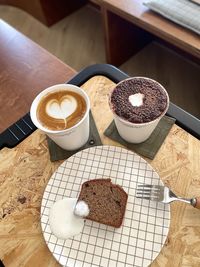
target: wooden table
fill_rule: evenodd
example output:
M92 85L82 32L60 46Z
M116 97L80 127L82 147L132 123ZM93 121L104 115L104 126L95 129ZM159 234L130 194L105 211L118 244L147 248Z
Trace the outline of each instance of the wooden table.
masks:
M24 0L0 0L0 4L9 5L19 8L30 14L34 17L39 20L43 23L48 26L50 26L55 23L64 18L65 16L70 14L79 8L84 4L85 4L86 0L73 1L69 0L68 1L64 0L50 0L46 1L40 0L36 0L30 3L28 1Z
M0 214L0 257L7 266L59 266L49 251L44 241L41 230L40 221L40 209L42 197L45 187L52 173L62 162L51 163L49 159L49 154L45 135L38 130L30 136L15 148L11 149L3 148L0 153L0 175L1 181L0 186L1 196L0 201L1 205ZM174 125L164 143L153 161L149 161L159 174L162 180L167 184L178 194L182 196L189 197L200 195L200 178L199 173L200 169L199 165L200 161L200 142L179 127ZM171 204L171 222L169 235L166 243L160 254L151 266L200 266L199 252L200 246L200 233L199 228L200 212L188 205L178 202ZM103 76L97 76L92 78L82 86L90 96L92 109L103 144L107 144L119 146L119 144L110 140L103 135L103 132L112 119L107 102L107 95L114 83Z
M151 11L143 5L143 0L89 0L100 6L101 10L104 28L107 63L119 66L123 63L147 44L153 40L160 42L171 48L181 54L195 61L199 64L200 62L200 39L199 35Z
M0 133L9 126L27 113L34 98L39 92L47 87L57 83L62 83L70 79L76 73L73 69L62 62L57 58L17 31L0 19L0 115Z
M40 211L42 196L46 185L50 177L61 162L50 162L48 149L45 135L41 131L37 130L20 144L12 149L5 148L0 151L0 257L6 267L12 267L25 266L29 267L36 266L59 266L49 251L43 238L40 223ZM173 189L175 193L187 197L197 196L200 195L200 142L195 138L183 130L179 126L174 125L154 160L148 161L158 173L163 181ZM200 212L192 207L183 203L176 203L171 204L171 224L168 238L160 254L152 264L151 267L175 266L179 267L186 266L200 266L199 249L200 251L200 233L199 228ZM104 136L103 132L113 118L108 106L107 96L114 84L114 82L103 76L94 76L83 84L82 88L88 93L91 100L91 107L103 144L120 146L120 145ZM34 79L43 73L43 64ZM49 57L57 61L57 59L49 55ZM54 79L58 78L56 73ZM40 87L44 87L43 82Z

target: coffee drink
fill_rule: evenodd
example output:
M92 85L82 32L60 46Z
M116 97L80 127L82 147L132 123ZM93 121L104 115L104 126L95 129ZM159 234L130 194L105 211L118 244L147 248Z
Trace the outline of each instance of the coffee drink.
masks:
M60 89L59 91L49 93L42 97L37 107L36 115L39 122L43 127L50 130L57 131L64 130L70 128L75 125L84 117L86 110L86 102L84 98L79 94L75 92L63 89L64 90Z
M139 77L127 79L117 85L114 89L111 95L110 100L110 105L112 110L116 115L125 120L129 122L138 124L143 123L147 123L156 119L162 115L166 110L168 106L168 100L169 102L168 96L164 88L157 82L153 80L147 78Z
M122 81L117 84L110 94L109 100L109 104L113 115L116 127L120 136L126 141L130 143L140 143L146 141L150 136L153 132L160 120L165 114L168 108L169 104L169 98L167 93L163 86L157 82L149 78L143 77L132 77L134 78L129 78Z
M62 148L66 150L76 150L85 145L88 140L90 131L89 110L90 112L90 100L86 92L81 88L77 86L70 84L56 84L45 89L38 94L33 101L31 106L30 113L31 119L35 126L48 136L55 143Z

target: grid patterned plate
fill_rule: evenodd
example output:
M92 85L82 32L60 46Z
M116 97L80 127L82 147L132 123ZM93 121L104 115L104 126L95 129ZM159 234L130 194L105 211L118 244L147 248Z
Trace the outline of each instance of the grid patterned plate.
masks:
M111 146L96 146L79 152L66 160L56 171L50 179L44 193L41 208L41 224L45 241L53 255L61 265L69 267L90 267L88 266L117 267L148 266L156 257L159 253L164 243L168 233L170 218L170 206L155 202L135 198L135 189L138 183L157 184L162 184L158 175L149 164L136 154L123 148ZM78 235L70 239L64 240L57 239L51 232L49 225L49 210L55 201L68 197L77 197L82 183L88 180L102 177L111 178L113 183L121 185L128 194L128 200L123 225L119 228L115 228L87 220L86 221L82 232Z

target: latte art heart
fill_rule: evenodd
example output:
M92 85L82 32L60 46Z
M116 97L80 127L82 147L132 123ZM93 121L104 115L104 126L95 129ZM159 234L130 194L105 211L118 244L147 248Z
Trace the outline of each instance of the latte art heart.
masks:
M51 117L57 119L65 119L74 113L77 107L77 103L76 99L72 96L64 96L59 101L56 99L51 99L46 105L46 113Z
M84 98L79 94L75 92L64 90L59 91L50 93L44 96L40 101L37 108L37 117L42 126L48 129L53 130L62 130L67 129L77 124L84 116L86 112L86 102Z

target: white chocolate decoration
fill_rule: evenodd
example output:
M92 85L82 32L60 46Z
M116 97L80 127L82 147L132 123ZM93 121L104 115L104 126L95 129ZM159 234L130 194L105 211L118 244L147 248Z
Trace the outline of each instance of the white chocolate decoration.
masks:
M51 117L57 119L65 119L71 115L76 109L77 107L77 103L76 99L72 96L68 95L70 96L65 96L59 101L55 99L50 100L47 104L46 107L46 113Z
M49 216L49 220L50 228L52 232L57 238L64 239L70 238L81 233L82 230L84 225L84 219L75 215L74 214L74 209L77 202L77 198L65 198L54 203L50 210Z
M76 205L74 210L74 214L81 217L85 217L88 216L90 211L88 206L86 202L84 201L78 201Z
M143 105L143 102L144 94L138 93L134 94L129 96L129 101L133 107L139 107Z

